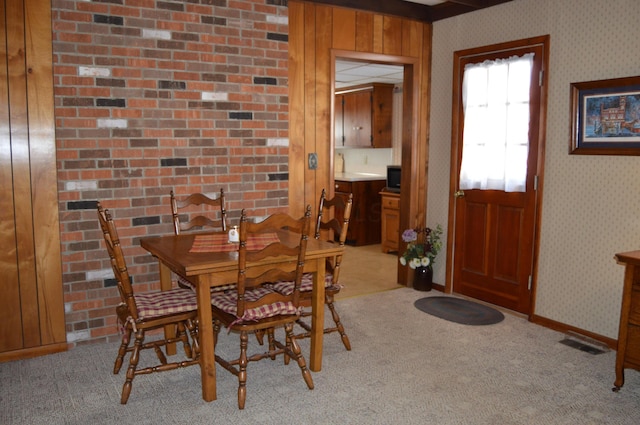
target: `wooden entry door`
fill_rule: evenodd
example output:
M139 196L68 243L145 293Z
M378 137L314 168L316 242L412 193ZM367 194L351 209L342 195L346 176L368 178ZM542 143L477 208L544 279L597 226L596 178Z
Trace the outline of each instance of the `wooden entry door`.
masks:
M548 54L544 36L537 39L531 39L457 53L457 68L458 94L460 94L463 69L466 63L476 63L531 52L535 53L530 93L529 143L525 192L507 192L495 190L455 190L454 201L453 291L474 298L526 314L532 313L532 284L534 280L535 238L538 220L538 203L541 197L542 160L544 127L545 77L543 72ZM457 124L456 167L451 167L455 176L455 188L459 187L459 171L463 151L462 130L463 121L461 100L454 107L454 115L457 107Z
M531 193L511 193L496 191L470 190L457 200L456 211L456 230L454 280L454 291L467 296L485 301L526 314L530 313L531 293L529 283L532 278L533 238L535 209L532 205L535 195Z

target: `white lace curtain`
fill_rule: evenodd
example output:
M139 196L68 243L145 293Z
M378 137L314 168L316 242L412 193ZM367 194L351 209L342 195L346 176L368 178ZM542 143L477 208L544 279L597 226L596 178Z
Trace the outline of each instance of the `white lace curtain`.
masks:
M526 186L529 121L529 99L531 72L534 54L529 53L522 56L465 65L462 90L464 113L463 151L460 174L460 189L502 190L509 192L525 192Z

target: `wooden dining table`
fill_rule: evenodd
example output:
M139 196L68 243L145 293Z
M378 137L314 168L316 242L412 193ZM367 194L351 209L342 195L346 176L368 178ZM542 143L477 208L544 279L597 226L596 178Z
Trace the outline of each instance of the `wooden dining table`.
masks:
M193 250L195 241L207 235L216 235L216 233L168 235L141 238L140 246L158 259L161 290L168 290L172 288L172 271L185 277L195 285L198 307L201 376L202 396L205 401L212 401L216 399L216 368L210 293L211 288L237 282L238 256L236 247L221 246L222 252L215 249L200 251ZM324 321L324 297L325 263L326 259L342 253L345 248L335 244L310 238L307 245L304 270L313 273L312 318L312 327L309 358L309 369L316 371L321 371ZM277 235L280 241L291 246L299 243L299 234L286 231L278 231ZM169 335L175 331L174 327L167 327L164 332ZM175 354L175 346L167 347L168 354ZM269 260L264 260L267 265Z

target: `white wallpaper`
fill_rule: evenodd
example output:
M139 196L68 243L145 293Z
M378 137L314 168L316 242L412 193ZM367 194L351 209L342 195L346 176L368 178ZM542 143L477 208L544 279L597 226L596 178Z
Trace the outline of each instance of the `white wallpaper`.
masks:
M570 83L640 75L640 0L515 0L492 8L434 23L428 202L427 208L428 224L447 223L450 155L452 60L454 51L541 35L550 34L550 60L544 184L539 264L537 272L535 314L562 323L611 338L617 338L623 274L623 268L613 260L614 253L640 249L640 157L569 155ZM436 264L434 281L445 283L444 258Z

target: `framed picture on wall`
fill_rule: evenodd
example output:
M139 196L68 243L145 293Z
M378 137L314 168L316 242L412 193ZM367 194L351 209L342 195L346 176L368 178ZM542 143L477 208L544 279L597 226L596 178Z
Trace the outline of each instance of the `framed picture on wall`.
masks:
M570 154L601 155L640 155L640 76L575 83L571 83L571 121Z

